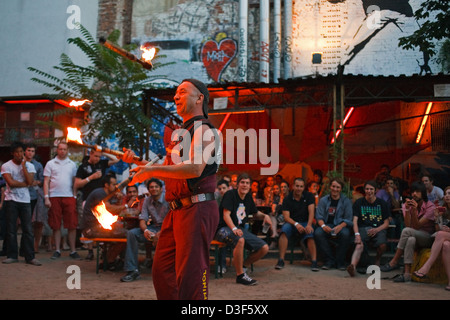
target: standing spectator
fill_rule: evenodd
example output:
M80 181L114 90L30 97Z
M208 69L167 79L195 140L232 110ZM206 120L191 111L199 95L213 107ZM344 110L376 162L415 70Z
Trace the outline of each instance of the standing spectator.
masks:
M434 180L432 176L430 175L423 175L421 179L421 180L425 187L427 192L428 201L434 202L435 206L441 206L443 205L443 201L444 193L442 189L436 186L434 186Z
M162 182L157 179L153 178L149 180L148 187L150 196L145 199L143 205L141 214L139 216L139 227L129 230L127 234L127 242L124 268L127 274L121 278L121 282L130 282L140 278L140 273L138 267L138 243L143 243L152 241L152 244L155 248L157 243L161 229L162 223L169 210L169 207L162 191Z
M32 221L34 236L34 248L35 252L39 252L39 245L42 237L42 233L44 224L47 220L47 210L43 209L42 202L43 204L43 193L42 188L44 179L43 172L43 168L42 164L35 159L36 151L36 145L32 144L28 144L25 149L25 153L24 153L26 161L34 165L36 172L34 175L34 179L33 184L29 186L29 190L31 202ZM38 201L40 202L38 206Z
M275 267L277 269L282 269L284 266L284 258L288 246L288 242L297 234L301 235L303 241L306 241L309 252L311 256L312 262L311 271L318 271L317 262L317 257L316 247L314 239L314 230L313 226L315 206L314 197L312 194L305 190L305 181L301 178L295 178L294 183L293 190L289 196L283 200L282 211L285 221L280 232L281 233L278 244L279 252L279 259Z
M394 279L395 282L407 282L411 281L411 265L413 262L414 252L416 248L430 248L434 239L430 236L435 232L434 219L435 221L434 212L435 206L427 197L427 193L424 185L419 182L414 182L411 186L411 198L407 198L406 202L402 205L405 227L402 231L395 255L387 264L381 267L381 271L387 272L399 268L399 260L403 255L404 263L404 273L400 276Z
M215 237L218 241L227 243L233 247L233 260L236 271L236 283L247 285L255 285L257 281L248 276L245 271L246 265L249 266L266 255L269 249L267 243L252 233L245 227L248 220L249 215L253 215L253 219L263 219L265 223L271 224L269 216L257 210L256 206L250 193L251 178L248 174L244 173L238 177L237 184L237 189L233 189L225 193L219 209L220 216L220 220ZM244 262L244 247L252 251L252 252Z
M102 153L99 151L91 150L89 156L84 158L81 165L77 169L75 180L75 186L76 190L81 189L82 195L82 200L85 201L92 190L103 187L101 185L101 177L105 175L108 168L113 165L119 161L116 157L109 155L106 156L110 159L101 159Z
M33 184L33 176L36 171L33 165L25 160L24 155L24 145L20 142L14 142L11 146L11 153L13 158L1 166L1 173L6 182L6 188L4 201L6 217L7 235L7 259L2 262L8 264L18 262L17 225L18 218L22 229L23 247L21 250L25 258L26 263L38 266L42 264L35 258L33 244L34 238L32 228L32 217L29 191L28 187Z
M53 231L54 241L56 250L51 259L58 259L61 255L60 249L61 245L61 225L64 221L64 227L68 229L68 240L71 252L70 255L73 259L81 259L76 250L76 231L78 224L78 218L76 210L76 190L74 186L74 181L77 169L75 164L68 156L68 146L66 142L59 142L57 148L57 154L55 158L47 162L44 169L44 188L45 205L49 208L48 215L48 223Z
M353 218L352 203L342 192L345 183L339 178L334 178L330 180L330 193L320 199L315 215L319 228L316 229L314 236L319 249L324 253L326 261L322 269L329 269L337 266L338 269L345 269L345 259L350 243L350 227L353 225L352 220ZM336 256L332 253L331 242L337 242Z
M357 266L364 248L367 250L369 242L372 242L377 249L377 252L375 264L379 265L382 254L385 252L387 240L387 229L389 226L390 213L386 202L375 195L376 185L376 181L369 181L364 184L365 196L356 200L353 206L353 225L355 236L355 241L356 247L353 254L351 263L347 268L347 270L351 276L355 276L355 269Z

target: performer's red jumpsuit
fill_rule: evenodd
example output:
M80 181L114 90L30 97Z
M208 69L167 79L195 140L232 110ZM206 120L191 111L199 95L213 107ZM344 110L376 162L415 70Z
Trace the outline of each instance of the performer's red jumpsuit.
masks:
M214 237L219 220L218 206L216 200L211 200L193 204L179 209L171 210L164 219L154 258L152 270L153 282L158 299L167 300L189 300L208 299L209 267L210 243ZM188 180L182 179L166 179L166 200L169 202L196 194L207 193L214 193L216 186L216 174L211 172L195 182L194 191ZM170 150L168 150L168 164L172 164Z

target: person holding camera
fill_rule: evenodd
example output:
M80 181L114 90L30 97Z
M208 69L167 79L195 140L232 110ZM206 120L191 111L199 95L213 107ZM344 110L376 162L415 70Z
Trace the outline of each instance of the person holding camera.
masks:
M435 232L434 222L435 218L434 212L435 208L434 202L428 201L427 192L425 186L419 182L414 182L411 186L411 197L406 199L402 207L405 227L402 231L394 257L385 265L381 267L381 271L386 272L394 270L399 268L398 260L403 256L404 260L404 273L393 280L396 282L407 282L411 281L411 265L413 262L415 247L426 248L430 248L433 242L432 234Z

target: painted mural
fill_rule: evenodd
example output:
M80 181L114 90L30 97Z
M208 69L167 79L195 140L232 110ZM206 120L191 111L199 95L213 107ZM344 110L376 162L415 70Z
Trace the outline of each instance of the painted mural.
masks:
M221 75L226 68L231 62L234 57L235 57L237 49L237 42L234 40L229 38L225 38L218 42L214 40L209 40L204 43L201 50L201 58L204 65L209 76L216 82L220 82Z
M294 49L293 76L300 76L343 72L344 74L387 75L437 73L440 69L436 59L431 59L417 50L404 50L398 46L399 38L412 34L422 22L417 22L412 13L417 10L422 0L401 0L395 1L381 0L303 0L295 2L294 19ZM312 52L322 52L322 64L313 64L311 57Z
M343 73L348 74L377 75L405 75L435 73L441 72L436 57L431 58L416 50L404 50L398 46L399 38L412 34L423 21L416 21L412 13L418 9L423 0L298 0L293 3L293 30L291 47L292 59L282 59L291 65L291 73L280 76L286 78ZM207 82L239 81L238 68L239 35L238 24L239 16L238 7L239 1L209 0L173 1L156 12L153 4L150 8L144 0L136 0L133 21L133 37L135 41L185 41L189 47L186 52L179 48L164 53L177 64L162 71L171 79L178 82L186 74L193 75ZM259 64L261 60L259 46L259 6L250 4L248 16L248 82L259 82ZM269 78L273 80L273 11L270 15L271 32L269 45L271 68ZM320 63L313 63L312 53L321 53ZM217 39L221 33L227 37ZM437 49L441 48L438 42Z

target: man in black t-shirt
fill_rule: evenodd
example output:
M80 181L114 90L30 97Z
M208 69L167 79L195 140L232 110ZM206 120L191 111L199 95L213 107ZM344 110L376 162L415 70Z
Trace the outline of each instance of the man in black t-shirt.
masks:
M256 206L250 193L251 179L246 173L239 175L237 182L237 189L230 190L225 193L219 208L220 215L220 219L215 239L228 244L233 248L233 260L237 275L236 282L245 285L253 285L258 282L250 277L244 272L245 265L251 265L266 255L269 249L267 243L249 231L246 227L249 216L253 216L253 219L260 219L265 221L263 222L271 225L271 220L269 216L257 210ZM244 247L252 252L244 262Z
M356 246L352 256L351 263L347 268L347 270L352 277L356 273L354 272L363 251L367 246L369 242L373 242L373 245L377 248L377 252L375 264L379 265L382 254L385 252L387 240L387 231L389 224L390 212L386 201L376 197L376 181L367 181L364 186L365 196L356 200L353 206L353 227L355 235L355 242Z
M313 195L309 192L305 190L305 181L301 178L297 178L294 180L293 191L283 200L282 211L285 221L280 232L280 236L278 244L279 252L279 259L275 268L281 270L284 266L284 258L287 248L289 239L298 234L302 235L302 240L306 241L306 242L312 261L311 271L318 271L316 253L316 247L314 239L314 230L313 226L315 206L315 200Z
M82 164L78 167L75 179L75 188L81 190L82 194L82 199L84 202L92 191L98 188L103 188L100 177L105 176L107 168L113 165L119 161L116 157L109 155L106 156L110 159L101 159L102 152L93 150L91 150L89 157L84 157Z

